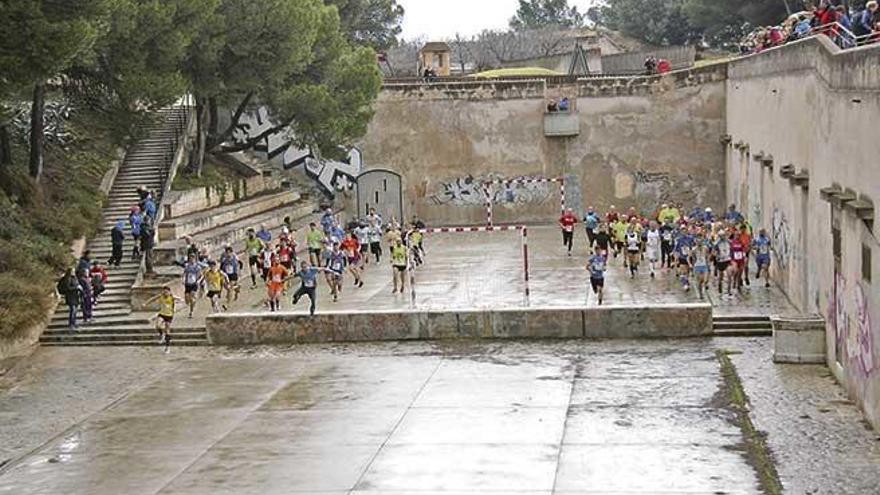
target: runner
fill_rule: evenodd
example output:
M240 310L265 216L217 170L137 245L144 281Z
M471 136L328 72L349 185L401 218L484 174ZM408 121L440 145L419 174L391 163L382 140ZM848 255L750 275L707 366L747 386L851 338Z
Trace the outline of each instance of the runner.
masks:
M393 274L393 294L399 290L402 295L405 287L406 280L405 276L408 264L406 247L403 246L399 238L391 249L391 262Z
M677 261L679 279L683 289L686 292L690 290L690 283L689 279L691 270L690 258L690 254L693 244L693 239L689 233L686 226L682 225L679 231L678 236L675 241L675 246L674 250Z
M340 246L346 257L346 261L349 271L354 278L354 284L357 288L363 286L362 274L363 275L361 264L362 263L361 246L354 233L352 231L345 239Z
M226 292L226 304L223 309L226 310L230 307L233 301L237 301L240 293L239 277L240 278L241 263L238 257L235 253L231 245L227 245L220 259L220 269L226 275L228 282Z
M315 267L303 260L300 264L300 270L292 276L301 280L301 286L293 295L292 303L295 307L303 295L307 295L310 300L310 315L314 315L316 308L316 291L317 275L324 268Z
M641 240L633 224L629 224L625 235L626 249L631 278L635 278L636 274L637 273L641 255Z
M209 268L204 272L203 277L205 280L207 288L207 296L211 303L212 311L215 313L220 311L220 305L219 301L223 290L229 288L229 280L225 273L220 270L217 263L213 260L208 261Z
M289 270L295 269L295 252L286 239L281 239L277 249L277 253L280 264Z
M661 259L661 236L656 223L652 221L648 230L645 235L645 257L649 264L650 270L650 277L655 278L655 269L657 261Z
M732 295L731 288L731 274L728 273L728 269L730 269L732 252L731 245L726 232L722 230L719 234L718 240L713 248L713 252L715 260L716 271L718 276L718 290L719 294L723 294L723 283L726 275L727 279L727 291L728 295Z
M661 266L668 268L672 268L674 244L675 228L670 220L666 220L659 229L661 237Z
M369 265L370 230L365 223L361 222L354 230L355 236L359 244L360 257L363 265Z
M319 265L321 261L321 253L325 236L323 232L317 228L316 223L312 222L309 225L309 230L306 236L306 240L309 256L309 260L312 265Z
M263 248L263 241L257 238L253 229L247 229L247 238L245 242L245 247L248 258L248 263L250 275L252 282L251 290L257 287L256 277L258 272L261 272L260 253Z
M588 248L593 249L600 222L599 217L592 206L590 206L584 216L585 229L588 241Z
M413 258L414 265L417 267L423 264L424 256L424 252L422 248L423 238L423 234L415 224L411 224L411 228L407 234L406 239L406 245L408 246Z
M369 241L370 251L373 255L377 264L380 262L382 252L381 243L382 236L381 227L381 221L375 217L369 224Z
M270 311L274 312L280 310L280 298L284 289L284 285L289 275L289 271L279 263L277 256L273 256L269 259L271 264L267 272L266 284Z
M742 243L739 236L734 235L730 242L732 258L732 264L730 268L732 276L731 282L738 292L742 291L744 269L746 261L746 254Z
M189 318L193 318L193 314L196 302L196 298L202 278L203 268L201 264L199 264L194 255L190 255L187 262L184 267L184 287L185 301L189 309Z
M770 283L769 270L771 259L770 255L771 243L765 229L761 229L757 238L754 240L752 248L756 253L756 257L757 271L756 278L759 279L763 277L765 284L765 288L770 288Z
M259 255L259 265L261 272L261 277L264 282L268 282L269 272L273 264L273 260L276 256L270 244L265 242L264 241L263 248Z
M625 217L617 217L617 220L611 224L612 234L614 240L613 249L615 258L625 251L626 235L628 227L628 223L626 222ZM627 267L626 257L624 255L624 268Z
M176 310L176 303L180 301L178 298L174 297L170 286L165 286L160 294L155 296L144 303L143 308L145 309L151 303L158 301L159 305L159 310L156 319L156 328L159 335L159 343L165 345L164 353L169 353L171 344L171 327Z
M751 244L752 242L751 229L747 222L743 219L739 234L739 240L742 245L745 256L745 260L743 268L744 281L746 286L750 286L750 268L749 264L751 256Z
M326 266L326 272L328 276L328 281L330 285L331 293L334 302L338 302L338 297L342 290L343 286L343 278L346 265L346 255L340 249L340 244L333 244L329 259Z
M710 245L704 234L699 232L696 239L694 248L692 249L691 258L694 274L697 280L699 298L702 300L706 291L708 291L709 285L709 272L710 274L709 260L711 252Z
M609 255L609 251L612 241L611 237L608 232L608 228L607 224L603 223L599 227L595 239L595 248L598 253L605 257L606 263Z
M578 221L571 208L568 208L559 219L558 222L562 231L563 247L567 247L567 254L570 258L573 244L574 226Z
M597 295L598 304L602 306L603 300L605 272L607 267L607 254L607 250L603 252L598 247L593 250L586 267L590 274L590 282L593 293Z

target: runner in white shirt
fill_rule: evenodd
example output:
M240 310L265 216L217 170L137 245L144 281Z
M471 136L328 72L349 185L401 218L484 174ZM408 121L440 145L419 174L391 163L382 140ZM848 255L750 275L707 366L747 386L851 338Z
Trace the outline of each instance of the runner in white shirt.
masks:
M646 234L646 242L645 257L649 263L651 279L655 277L655 273L656 263L659 261L661 252L661 235L658 229L656 222L651 222L650 227Z

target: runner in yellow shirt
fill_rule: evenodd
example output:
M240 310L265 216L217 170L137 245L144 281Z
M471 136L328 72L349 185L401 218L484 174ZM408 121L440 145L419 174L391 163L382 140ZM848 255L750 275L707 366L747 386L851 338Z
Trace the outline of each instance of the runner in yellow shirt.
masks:
M159 302L159 309L156 320L156 328L160 337L159 341L160 345L165 343L165 353L170 352L171 338L171 326L176 310L176 303L183 301L173 296L170 286L165 286L160 294L153 297L146 301L142 306L145 308L154 302Z

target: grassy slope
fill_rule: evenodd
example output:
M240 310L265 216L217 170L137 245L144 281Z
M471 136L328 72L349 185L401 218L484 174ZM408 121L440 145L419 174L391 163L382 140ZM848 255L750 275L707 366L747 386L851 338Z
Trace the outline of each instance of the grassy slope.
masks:
M44 319L53 301L55 280L72 261L68 248L72 241L83 236L91 236L98 225L104 196L99 191L101 179L115 157L116 149L126 144L128 131L135 122L135 117L127 113L97 113L82 109L75 112L66 125L78 139L66 149L48 147L46 151L43 181L38 185L27 177L27 146L15 140L13 151L15 162L11 168L0 170L0 339L21 337L26 330Z

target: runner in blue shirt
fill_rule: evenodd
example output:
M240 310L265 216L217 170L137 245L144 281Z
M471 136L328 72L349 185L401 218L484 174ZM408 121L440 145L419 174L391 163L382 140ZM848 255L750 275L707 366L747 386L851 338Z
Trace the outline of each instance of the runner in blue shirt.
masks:
M588 209L583 219L588 240L589 249L592 249L595 242L595 238L598 231L600 220L598 215L591 205Z
M299 278L301 282L301 287L293 294L293 306L297 304L301 297L305 295L309 297L310 301L310 314L314 316L316 308L316 289L318 273L326 270L323 268L315 267L310 265L308 261L302 261L300 265L300 270L293 275L293 277Z
M689 280L691 268L690 254L694 243L693 238L688 232L686 227L682 226L675 240L674 252L677 258L678 272L679 277L682 288L687 292L690 288L690 284Z
M599 305L601 305L603 301L604 283L605 272L607 268L607 257L599 250L594 250L588 261L586 268L590 274L590 282L592 290L597 296Z
M765 229L761 229L758 236L752 241L752 249L756 254L757 274L756 278L761 278L763 273L766 288L770 287L769 274L769 270L771 259L770 254L771 246L771 242Z

